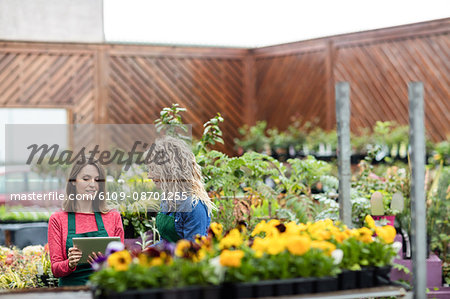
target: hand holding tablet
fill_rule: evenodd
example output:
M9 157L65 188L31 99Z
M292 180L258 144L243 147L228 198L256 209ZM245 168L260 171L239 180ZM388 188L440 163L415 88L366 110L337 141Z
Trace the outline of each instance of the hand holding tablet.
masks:
M78 263L79 264L91 262L96 259L100 255L104 255L108 244L113 241L120 241L120 237L85 237L83 238L73 238L73 245L81 251L82 255Z

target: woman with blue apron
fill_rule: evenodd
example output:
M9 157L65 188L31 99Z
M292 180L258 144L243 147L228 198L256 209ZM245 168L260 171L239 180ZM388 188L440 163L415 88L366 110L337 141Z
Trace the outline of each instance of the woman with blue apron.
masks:
M196 235L205 236L211 220L207 208L203 202L199 200L193 205L192 200L189 196L183 205L191 205L192 209L178 208L176 212L167 212L167 206L162 203L161 208L162 211L157 214L156 221L156 225L161 239L174 243L175 243L181 239L194 240Z

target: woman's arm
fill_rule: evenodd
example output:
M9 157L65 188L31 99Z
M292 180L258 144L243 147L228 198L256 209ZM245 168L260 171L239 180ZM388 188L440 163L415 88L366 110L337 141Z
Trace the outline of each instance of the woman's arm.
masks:
M114 233L114 236L120 237L122 243L124 243L124 231L121 216L122 215L118 212L116 212L117 216L116 217Z
M61 277L66 276L72 273L76 268L70 269L69 265L69 261L67 258L65 245L63 239L67 237L62 235L63 234L61 224L58 220L55 215L52 215L49 220L48 231L48 241L49 251L51 263L51 268L52 272L55 277Z

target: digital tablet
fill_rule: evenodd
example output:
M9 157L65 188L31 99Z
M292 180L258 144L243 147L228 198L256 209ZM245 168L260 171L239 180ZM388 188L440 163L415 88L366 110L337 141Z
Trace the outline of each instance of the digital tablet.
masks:
M81 238L72 238L74 247L75 246L82 251L82 256L79 263L88 263L88 258L91 253L94 252L96 253L99 252L105 253L106 248L109 243L113 241L120 241L120 237L83 237Z

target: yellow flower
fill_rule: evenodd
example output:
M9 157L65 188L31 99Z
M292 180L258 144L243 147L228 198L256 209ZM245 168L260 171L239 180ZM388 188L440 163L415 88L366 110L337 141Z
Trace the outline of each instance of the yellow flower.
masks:
M286 227L286 229L285 234L290 235L299 235L301 231L301 227L297 225L293 220L285 225Z
M372 215L366 215L365 220L365 221L370 229L375 229L376 226L375 223L374 219L370 216Z
M183 258L192 260L193 262L197 262L201 260L205 257L206 253L206 249L202 248L199 244L183 239L178 241L175 250L175 254L177 257L181 257Z
M149 258L144 254L143 255L142 253L138 255L138 260L140 265L144 266L148 266L148 262Z
M266 224L269 226L275 227L280 224L282 223L277 219L272 219Z
M373 232L369 228L365 227L363 227L357 230L359 235L357 237L358 240L363 242L366 243L371 243L373 240L372 236Z
M285 242L284 238L268 238L267 254L276 255L280 253L285 250Z
M234 246L235 247L239 247L243 242L241 235L238 229L233 229L220 241L219 246L220 249L226 249Z
M298 226L301 232L304 231L305 231L309 228L308 227L306 224L302 223L298 224Z
M290 236L286 241L286 246L289 252L295 255L302 255L304 254L310 249L311 245L311 241L309 237L307 236Z
M214 222L212 223L211 223L210 227L215 237L219 240L222 238L223 228L222 224Z
M265 232L266 230L266 226L267 224L265 220L264 220L260 222L255 226L255 227L251 235L252 236L254 236L262 232Z
M394 227L390 225L385 225L387 226L380 227L376 227L376 233L378 237L386 243L389 244L393 243L394 240L396 235L396 231Z
M336 248L336 246L334 244L327 241L312 241L311 243L311 247L313 248L317 248L323 250L325 254L331 256L331 254Z
M264 239L259 237L256 237L253 242L252 246L251 247L257 254L258 257L262 256L263 253L266 252L268 245L268 239Z
M337 242L340 243L341 243L348 238L349 238L350 234L350 231L348 230L344 230L346 231L339 231L335 233L334 232L334 237Z
M138 256L139 264L149 267L158 266L164 264L170 264L172 258L164 252L161 252L160 256L156 257L150 257L145 254L141 254Z
M129 266L132 262L132 258L129 252L125 250L124 250L113 253L109 256L107 260L109 266L111 266L114 270L119 271L124 271L128 270Z
M175 254L178 257L184 257L186 251L191 247L191 243L187 240L183 239L179 241L178 241L176 245Z
M204 259L206 255L206 251L205 249L202 249L198 250L196 254L192 257L193 262L198 262Z
M244 252L241 250L232 250L234 251L228 250L224 250L220 255L220 263L222 266L233 267L240 267L241 265L241 261L244 256Z

